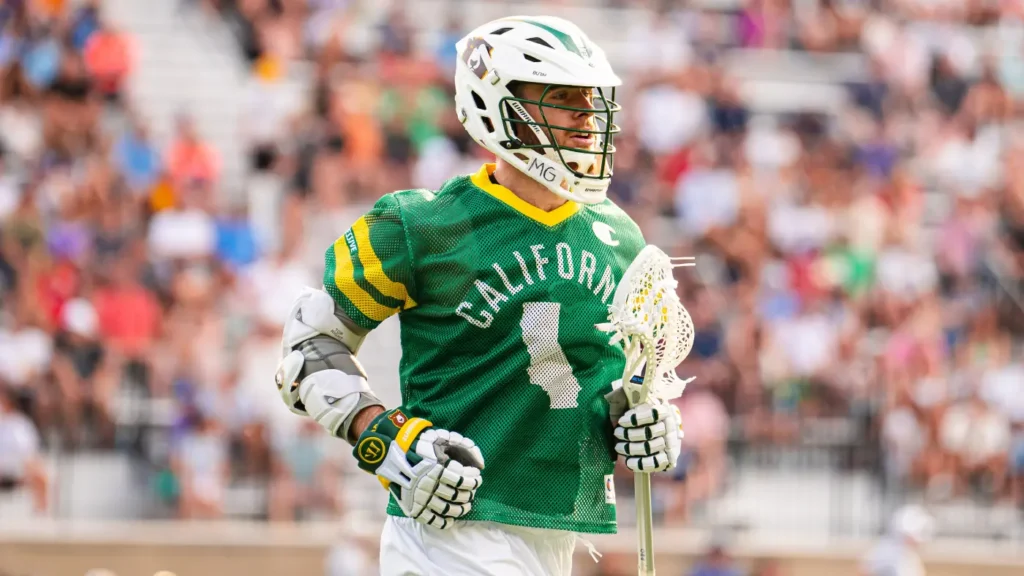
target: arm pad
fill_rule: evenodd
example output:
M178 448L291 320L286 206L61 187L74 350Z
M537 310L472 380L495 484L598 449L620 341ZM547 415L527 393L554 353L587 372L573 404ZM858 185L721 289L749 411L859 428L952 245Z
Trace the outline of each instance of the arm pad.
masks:
M282 357L275 379L280 394L287 407L296 414L311 416L332 434L347 440L350 426L356 414L368 406L383 405L373 394L366 381L365 372L354 355L353 350L358 350L367 332L357 326L335 307L333 299L323 290L305 289L297 299L286 322L282 342Z

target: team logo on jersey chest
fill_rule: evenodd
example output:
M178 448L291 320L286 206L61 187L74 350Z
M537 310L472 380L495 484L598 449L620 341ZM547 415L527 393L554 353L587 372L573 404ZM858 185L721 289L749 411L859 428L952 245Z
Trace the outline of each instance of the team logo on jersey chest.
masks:
M603 222L598 221L594 221L592 225L592 229L596 237L603 243L613 247L619 245L619 241L612 238L615 231L611 226Z

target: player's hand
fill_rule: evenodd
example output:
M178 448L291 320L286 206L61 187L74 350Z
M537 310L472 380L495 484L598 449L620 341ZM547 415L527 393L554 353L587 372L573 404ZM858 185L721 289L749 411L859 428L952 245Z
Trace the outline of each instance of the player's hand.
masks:
M683 437L680 412L677 407L667 402L652 402L638 405L627 411L619 417L613 433L616 439L615 452L625 457L625 463L628 468L637 472L653 472L669 470L675 467L681 451L681 441Z
M480 471L484 468L483 456L473 441L455 432L434 428L429 421L418 418L408 418L399 408L379 414L361 434L353 451L362 469L377 475L383 486L391 492L404 514L425 524L442 529L450 527L454 521L470 511L475 494L482 482Z

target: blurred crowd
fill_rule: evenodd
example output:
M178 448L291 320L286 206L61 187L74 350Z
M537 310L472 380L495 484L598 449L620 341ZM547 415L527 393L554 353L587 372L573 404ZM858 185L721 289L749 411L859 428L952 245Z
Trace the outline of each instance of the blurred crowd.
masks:
M1024 299L1024 180L1012 177L1024 168L1024 1L745 0L732 9L702 9L689 2L607 0L608 7L649 5L649 15L622 29L629 56L611 196L636 218L650 240L680 255L700 254L702 266L679 277L698 331L693 353L680 369L698 378L681 400L687 447L675 478L658 486L668 521L685 521L691 504L715 497L727 481L730 446L791 445L833 435L854 448L848 466L872 470L889 490L1024 503ZM0 7L0 381L0 484L32 486L38 511L48 507L42 450L122 450L145 455L152 464L154 494L171 515L213 518L226 514L225 489L246 479L269 480L265 505L254 516L285 519L340 512L339 476L347 454L325 444L316 427L282 410L271 388L282 322L299 287L320 284L323 250L383 193L410 187L433 187L490 159L461 128L452 108L454 41L474 25L455 14L426 42L402 7L368 22L349 0L200 0L186 5L226 24L237 34L239 56L251 66L244 131L247 167L242 194L225 189L220 155L183 110L171 141L157 144L124 87L136 64L132 37L108 24L95 1L7 0ZM863 76L842 84L843 102L834 110L757 110L725 63L737 51L782 50L801 58L856 54L864 62ZM133 422L163 418L168 430L168 448L157 457L133 435ZM304 98L294 98L290 86L300 60L310 72Z
M298 287L318 284L316 267L294 259L298 239L284 235L272 245L260 238L244 203L225 200L218 151L205 142L186 111L181 112L174 137L162 146L155 142L124 89L136 63L133 37L109 25L96 2L6 1L0 7L0 290L3 316L0 354L0 515L12 513L2 494L23 485L34 495L19 502L40 514L52 511L44 452L123 450L149 465L154 500L164 504L150 513L198 517L222 516L228 484L248 477L270 480L269 496L258 516L289 520L311 512L330 514L336 509L336 470L316 428L277 410L269 382L275 369L282 320ZM138 430L152 424L168 431L163 450L147 444ZM273 417L286 418L289 434L271 437L266 427Z
M1024 157L1024 108L1018 76L1022 65L1022 3L792 2L749 2L737 14L696 15L673 32L694 40L683 65L656 72L638 88L638 145L650 153L654 183L641 189L664 191L653 209L675 222L669 234L682 253L710 253L718 258L702 277L688 277L687 297L698 328L694 357L683 367L699 377L681 403L696 465L677 505L705 497L722 485L724 439L773 444L826 443L831 435L856 444L846 465L873 469L888 490L905 496L916 491L937 502L959 497L1024 504L1024 374L1020 291L1024 258L1021 212L1024 194L1018 177ZM845 103L833 114L753 114L738 97L737 83L717 64L730 47L799 50L814 56L854 52L864 57L866 77L844 84ZM673 132L654 103L683 111Z

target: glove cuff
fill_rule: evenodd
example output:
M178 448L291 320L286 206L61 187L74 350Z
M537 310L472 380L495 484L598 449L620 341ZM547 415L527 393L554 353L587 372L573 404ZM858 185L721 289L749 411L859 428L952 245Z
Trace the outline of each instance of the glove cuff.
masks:
M384 461L393 443L404 452L407 458L413 458L415 454L415 442L421 433L433 425L430 421L420 418L410 418L398 407L377 415L369 424L357 440L353 452L358 462L358 467L375 475L377 469Z
M410 452L416 440L421 432L432 426L431 422L421 418L409 418L406 422L399 430L395 440L399 447L406 453Z
M369 423L367 430L382 434L396 440L407 450L417 434L433 424L429 421L419 418L407 416L406 412L400 407L381 412ZM407 441L403 442L401 438L408 435Z

